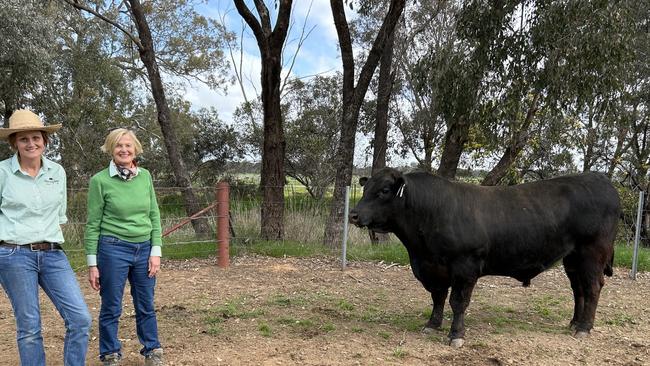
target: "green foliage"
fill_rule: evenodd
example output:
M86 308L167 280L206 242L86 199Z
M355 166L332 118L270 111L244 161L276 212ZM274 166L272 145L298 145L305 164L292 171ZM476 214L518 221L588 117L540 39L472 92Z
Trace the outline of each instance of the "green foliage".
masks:
M29 105L32 97L41 93L42 83L51 73L51 65L55 55L56 46L55 35L55 25L49 13L49 7L45 2L39 1L6 0L0 8L0 117L9 117L8 114L14 110Z

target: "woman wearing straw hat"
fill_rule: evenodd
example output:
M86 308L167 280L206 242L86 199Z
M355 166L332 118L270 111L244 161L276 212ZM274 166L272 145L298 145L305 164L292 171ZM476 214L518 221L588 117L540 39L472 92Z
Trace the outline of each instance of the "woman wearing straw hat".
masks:
M60 244L64 241L60 225L66 223L66 176L62 167L44 157L43 154L49 140L47 135L60 129L62 125L45 126L39 117L29 110L16 110L9 119L9 128L0 128L0 138L7 139L16 154L0 163L0 282L12 305L16 322L18 349L22 365L46 365L41 327L39 301L39 285L51 300L65 322L66 332L64 341L63 360L64 365L84 365L87 349L91 318L75 275Z

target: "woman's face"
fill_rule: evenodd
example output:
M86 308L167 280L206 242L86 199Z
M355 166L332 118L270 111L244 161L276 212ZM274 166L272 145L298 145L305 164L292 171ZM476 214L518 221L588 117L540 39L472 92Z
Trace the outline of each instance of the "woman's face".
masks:
M113 150L113 159L116 164L121 166L130 167L135 157L135 146L133 138L129 135L125 133L118 141L115 146Z
M42 133L39 131L24 131L16 133L16 137L15 142L17 152L21 159L40 159L44 151L45 147L45 142Z

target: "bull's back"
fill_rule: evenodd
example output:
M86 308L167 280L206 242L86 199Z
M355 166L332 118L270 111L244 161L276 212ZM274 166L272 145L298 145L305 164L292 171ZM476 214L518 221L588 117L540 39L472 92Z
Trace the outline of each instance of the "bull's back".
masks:
M482 258L483 274L509 275L523 280L531 278L581 246L603 245L604 240L612 241L620 209L620 204L617 192L605 176L597 173L587 173L508 187L483 187L459 185L457 195L462 198L453 204L454 210L450 210L450 219L461 227L446 236L451 240L456 240L460 248ZM450 227L454 224L450 222L445 227Z

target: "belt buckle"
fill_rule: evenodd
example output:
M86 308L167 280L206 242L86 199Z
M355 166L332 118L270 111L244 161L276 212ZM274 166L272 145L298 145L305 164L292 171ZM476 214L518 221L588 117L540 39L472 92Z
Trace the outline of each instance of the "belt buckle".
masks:
M41 242L37 243L29 243L30 249L33 252L48 250L48 249L51 250L52 245L53 244L44 242ZM45 243L50 245L50 248L47 248L43 247ZM37 247L40 246L40 249Z

